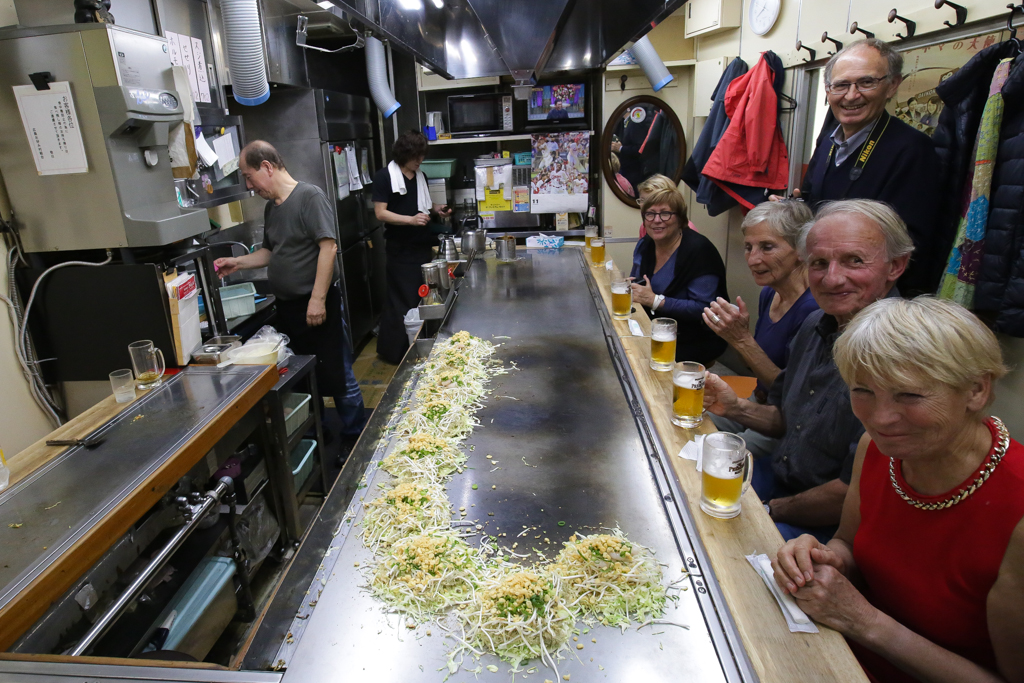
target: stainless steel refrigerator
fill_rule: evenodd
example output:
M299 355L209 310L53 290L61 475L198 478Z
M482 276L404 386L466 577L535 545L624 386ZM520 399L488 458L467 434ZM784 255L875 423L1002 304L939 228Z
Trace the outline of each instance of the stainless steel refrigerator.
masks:
M335 209L345 313L354 346L358 348L377 324L385 299L385 247L382 224L375 218L371 199L372 185L362 181L371 179L380 164L376 111L368 98L318 89L275 89L268 101L256 107L244 107L233 103L231 113L242 115L248 141L264 139L278 149L290 174L296 179L316 185L325 191ZM354 189L348 179L353 172L359 176L362 189ZM340 159L351 159L348 148L354 151L354 169Z

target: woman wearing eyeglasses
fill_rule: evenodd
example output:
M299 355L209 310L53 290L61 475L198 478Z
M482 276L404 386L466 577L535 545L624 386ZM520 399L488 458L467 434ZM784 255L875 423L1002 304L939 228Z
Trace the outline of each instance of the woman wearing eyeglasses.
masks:
M651 317L670 317L678 322L676 359L697 361L709 368L724 351L728 344L707 327L702 317L704 308L719 297L728 300L724 264L716 248L707 238L687 228L687 215L684 199L677 189L663 189L648 195L641 207L646 235L640 239L634 251L631 275L633 300L643 305Z

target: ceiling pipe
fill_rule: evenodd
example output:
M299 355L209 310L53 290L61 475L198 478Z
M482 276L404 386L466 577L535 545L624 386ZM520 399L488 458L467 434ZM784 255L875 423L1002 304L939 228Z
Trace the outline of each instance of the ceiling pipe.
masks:
M654 91L658 91L674 80L674 76L670 74L646 35L635 43L630 49L631 54L636 58L652 86Z
M388 84L384 45L377 39L369 35L366 39L366 67L368 80L372 98L376 105L380 110L385 118L389 117L402 106L395 98Z
M239 104L253 106L261 104L269 98L270 92L263 46L260 18L256 0L221 0L224 41L232 87L232 95Z

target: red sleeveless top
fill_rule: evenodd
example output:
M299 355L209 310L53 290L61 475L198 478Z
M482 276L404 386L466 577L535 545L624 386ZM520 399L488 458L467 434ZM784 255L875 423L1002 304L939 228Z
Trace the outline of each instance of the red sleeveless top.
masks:
M881 453L872 441L866 453L859 486L861 519L853 544L853 557L867 585L865 597L877 608L924 638L994 672L997 665L987 625L986 599L996 579L1012 533L1024 515L1024 446L1011 439L1006 454L985 483L971 496L949 509L932 511L919 510L902 499L890 483L889 458ZM903 683L917 680L877 655L851 641L851 646L868 674L881 683ZM904 479L897 459L896 480L908 495L922 502L940 502L971 483L989 461L987 457L972 476L954 490L937 496L917 495ZM993 453L999 436L992 420L986 423L993 434Z

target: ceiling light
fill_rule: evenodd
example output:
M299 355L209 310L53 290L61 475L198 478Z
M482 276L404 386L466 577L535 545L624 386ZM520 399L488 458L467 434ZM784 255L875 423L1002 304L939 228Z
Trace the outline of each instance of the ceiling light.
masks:
M327 0L319 2L316 4L323 9L331 9L335 6L334 3Z
M408 10L412 11L417 10L423 10L423 5L422 0L398 0L399 7L404 10Z
M435 7L440 9L444 7L444 0L432 0L433 3Z

